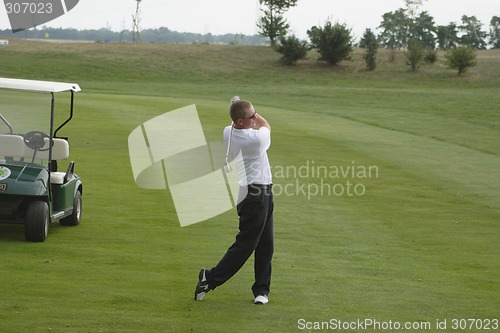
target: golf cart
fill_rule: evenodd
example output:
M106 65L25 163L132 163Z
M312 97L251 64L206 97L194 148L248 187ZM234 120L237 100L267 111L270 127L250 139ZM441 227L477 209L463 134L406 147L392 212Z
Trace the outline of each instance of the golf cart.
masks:
M27 241L42 242L47 238L49 224L58 221L63 225L74 226L79 225L82 212L82 182L74 172L74 161L69 162L62 172L58 170L58 162L69 158L69 145L68 138L58 136L59 131L72 119L74 95L81 89L77 84L0 78L0 223L17 224L24 224L25 237ZM64 95L63 102L59 103L59 97ZM58 104L54 103L57 94Z

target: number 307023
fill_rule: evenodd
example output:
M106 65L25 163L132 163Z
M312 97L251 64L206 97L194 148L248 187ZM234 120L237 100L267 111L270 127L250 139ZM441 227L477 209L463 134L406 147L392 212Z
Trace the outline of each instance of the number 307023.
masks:
M52 3L44 3L26 2L21 3L5 3L6 11L7 9L7 14L51 14L53 11L53 7Z

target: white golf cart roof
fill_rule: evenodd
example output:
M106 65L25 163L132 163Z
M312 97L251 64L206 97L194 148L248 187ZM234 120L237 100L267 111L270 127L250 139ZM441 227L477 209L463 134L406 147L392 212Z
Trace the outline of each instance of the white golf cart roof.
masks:
M22 79L0 78L0 88L22 90L54 93L58 92L69 91L77 92L81 91L79 85L74 83L66 83L45 81L27 80Z

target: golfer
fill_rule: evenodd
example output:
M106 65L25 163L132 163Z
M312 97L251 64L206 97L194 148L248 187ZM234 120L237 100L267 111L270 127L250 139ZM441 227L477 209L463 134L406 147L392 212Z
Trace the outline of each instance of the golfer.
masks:
M269 123L261 116L257 114L253 106L249 101L237 99L233 101L230 107L230 114L233 124L224 129L224 139L228 148L228 152L235 161L239 178L240 190L240 196L237 206L237 212L239 216L239 232L234 243L229 248L217 265L211 269L202 268L199 274L199 279L195 292L195 300L202 300L206 293L221 285L234 276L254 252L254 265L255 281L252 287L254 298L254 304L267 304L271 281L272 259L274 248L273 212L274 206L272 192L272 175L267 153L271 141L270 136L271 129Z

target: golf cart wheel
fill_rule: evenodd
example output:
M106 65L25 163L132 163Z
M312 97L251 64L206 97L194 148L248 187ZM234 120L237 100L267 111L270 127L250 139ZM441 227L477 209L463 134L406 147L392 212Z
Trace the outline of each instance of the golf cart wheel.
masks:
M48 204L43 201L33 201L29 203L27 211L25 225L25 237L27 241L34 242L43 242L46 238L48 233L49 217L49 211Z
M80 224L81 217L82 213L82 196L80 191L77 191L74 200L73 210L72 214L60 220L60 224L66 226L76 226Z

